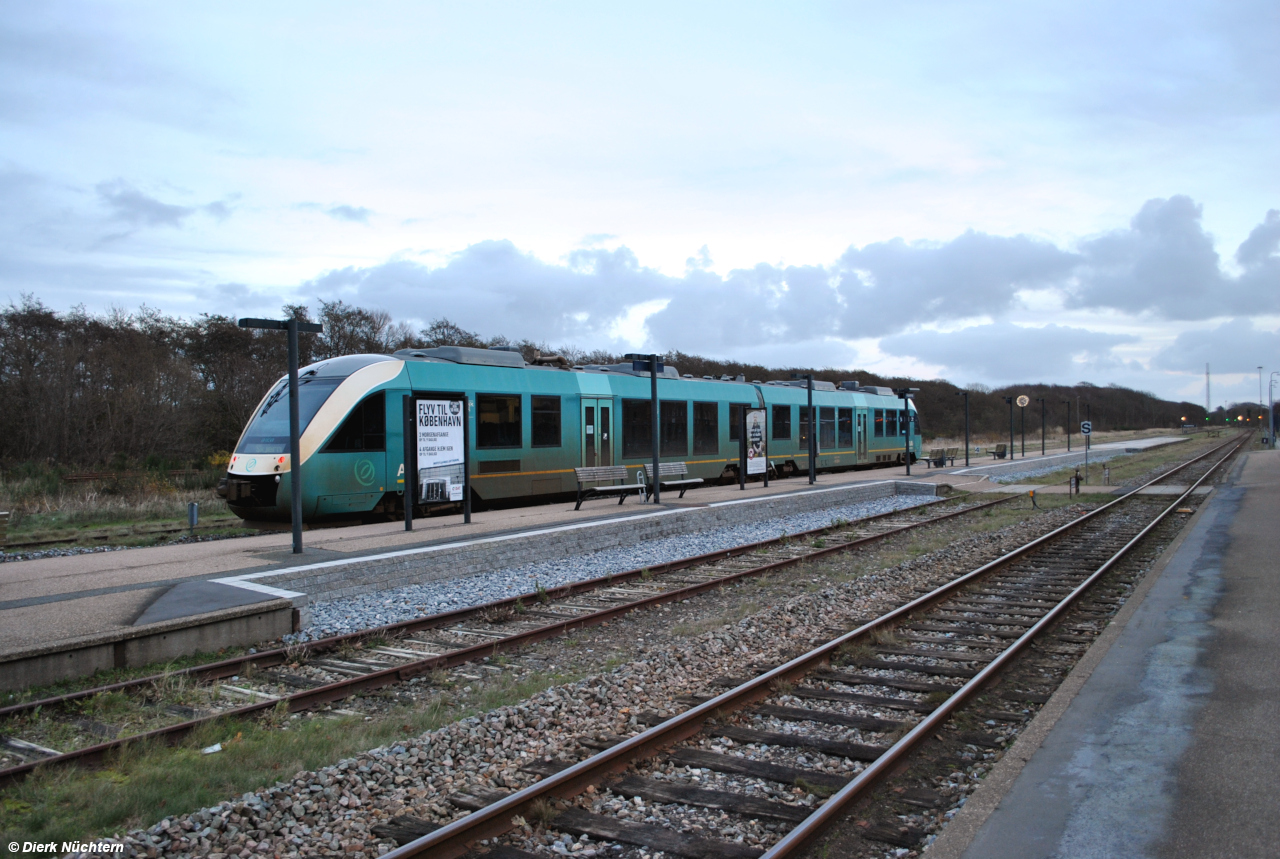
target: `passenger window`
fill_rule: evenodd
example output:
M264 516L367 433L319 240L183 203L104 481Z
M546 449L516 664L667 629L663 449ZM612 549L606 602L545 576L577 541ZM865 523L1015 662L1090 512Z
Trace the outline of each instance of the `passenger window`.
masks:
M884 410L880 409L874 409L874 436L878 438L885 436L885 423Z
M774 405L772 409L772 423L771 438L775 440L791 440L791 421L792 409L790 405Z
M853 445L853 412L852 408L840 408L838 415L838 443L841 448L851 448Z
M820 407L819 412L819 445L824 450L829 450L834 448L836 444L836 411L834 407Z
M532 447L558 447L562 446L561 421L561 399L557 396L531 396L532 437L531 441Z
M622 406L623 457L643 457L652 453L652 413L651 400L623 399Z
M517 395L493 395L479 394L477 398L477 449L519 448L522 443L521 412L521 398Z
M684 457L688 456L688 403L681 401L660 401L660 452L662 456L673 456Z
M730 441L737 441L739 438L739 430L744 409L750 409L750 406L746 404L730 404L730 420L729 435Z
M385 450L385 392L378 392L366 398L354 408L325 447L325 452L360 452Z
M719 404L715 402L694 402L694 431L693 450L694 454L715 454L719 453L718 410Z

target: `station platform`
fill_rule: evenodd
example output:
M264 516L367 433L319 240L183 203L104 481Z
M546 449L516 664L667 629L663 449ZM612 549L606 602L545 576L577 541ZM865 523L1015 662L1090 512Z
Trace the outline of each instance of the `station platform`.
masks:
M1280 571L1275 559L1280 555L1280 452L1252 451L1236 464L1229 479L1208 498L1111 624L925 854L933 859L1035 859L1053 857L1272 857L1280 843L1280 800L1275 789L1280 757Z
M411 533L399 522L304 531L304 554L293 555L289 530L233 539L11 562L0 565L0 690L89 673L96 669L146 664L194 652L271 640L305 625L310 602L565 557L658 538L900 494L934 495L945 474L922 475L917 465L909 478L902 467L820 475L812 487L804 476L762 483L704 486L690 489L682 500L675 491L663 494L661 504L644 503L635 495L621 505L609 497L587 500L577 512L572 501L474 513L469 525L458 514L417 520Z
M34 677L65 676L159 661L194 652L275 639L306 624L310 602L565 556L730 523L803 511L905 491L933 494L938 483L966 491L1017 492L988 479L987 471L1005 466L1035 467L1042 458L1033 456L968 468L929 469L922 461L912 466L820 474L811 488L805 475L762 483L707 485L690 489L682 500L670 491L657 506L630 497L623 506L608 498L589 500L577 512L569 502L479 512L465 525L460 514L422 519L407 533L402 521L304 531L305 553L294 556L288 530L235 539L0 563L0 689L23 686ZM1111 444L1139 448L1170 443L1179 436L1123 440ZM1054 465L1077 453L1050 450L1043 461ZM20 659L29 662L29 672L15 668Z

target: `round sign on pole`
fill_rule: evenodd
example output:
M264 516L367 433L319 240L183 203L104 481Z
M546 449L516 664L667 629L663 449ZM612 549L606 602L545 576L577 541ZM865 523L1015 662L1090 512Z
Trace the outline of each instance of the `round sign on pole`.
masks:
M1092 430L1091 421L1083 421L1080 425L1081 434L1086 436L1090 435Z
M1016 400L1016 405L1020 407L1026 407L1030 402L1030 398L1025 395L1019 395Z

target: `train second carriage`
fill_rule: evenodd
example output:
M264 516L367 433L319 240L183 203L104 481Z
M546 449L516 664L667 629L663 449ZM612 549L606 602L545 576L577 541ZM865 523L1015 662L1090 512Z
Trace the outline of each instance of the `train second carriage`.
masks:
M400 351L392 355L350 355L317 362L299 372L300 452L303 468L303 516L306 521L394 518L403 515L405 477L402 409L405 395L458 397L466 400L473 503L483 506L553 499L576 492L575 466L624 465L633 482L639 469L652 461L651 379L630 364L572 366L554 358L529 365L518 351L448 346ZM666 365L658 378L660 452L662 461L687 463L690 475L709 481L737 479L739 409L766 409L769 465L781 476L807 471L810 427L804 380L751 381L724 376L695 378ZM913 404L895 397L891 389L847 383L813 382L819 471L899 465L907 455L908 434L912 461L920 456L919 422ZM283 378L265 395L239 439L219 491L235 514L247 520L288 521L291 515L288 386Z

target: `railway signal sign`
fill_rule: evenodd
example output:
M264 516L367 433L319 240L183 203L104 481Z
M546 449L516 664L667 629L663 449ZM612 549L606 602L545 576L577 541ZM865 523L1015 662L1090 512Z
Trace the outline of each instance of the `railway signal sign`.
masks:
M1016 401L1016 405L1024 408L1029 405L1030 399L1027 395L1020 395Z
M1091 435L1092 429L1091 421L1084 421L1080 423L1081 435L1087 436Z

